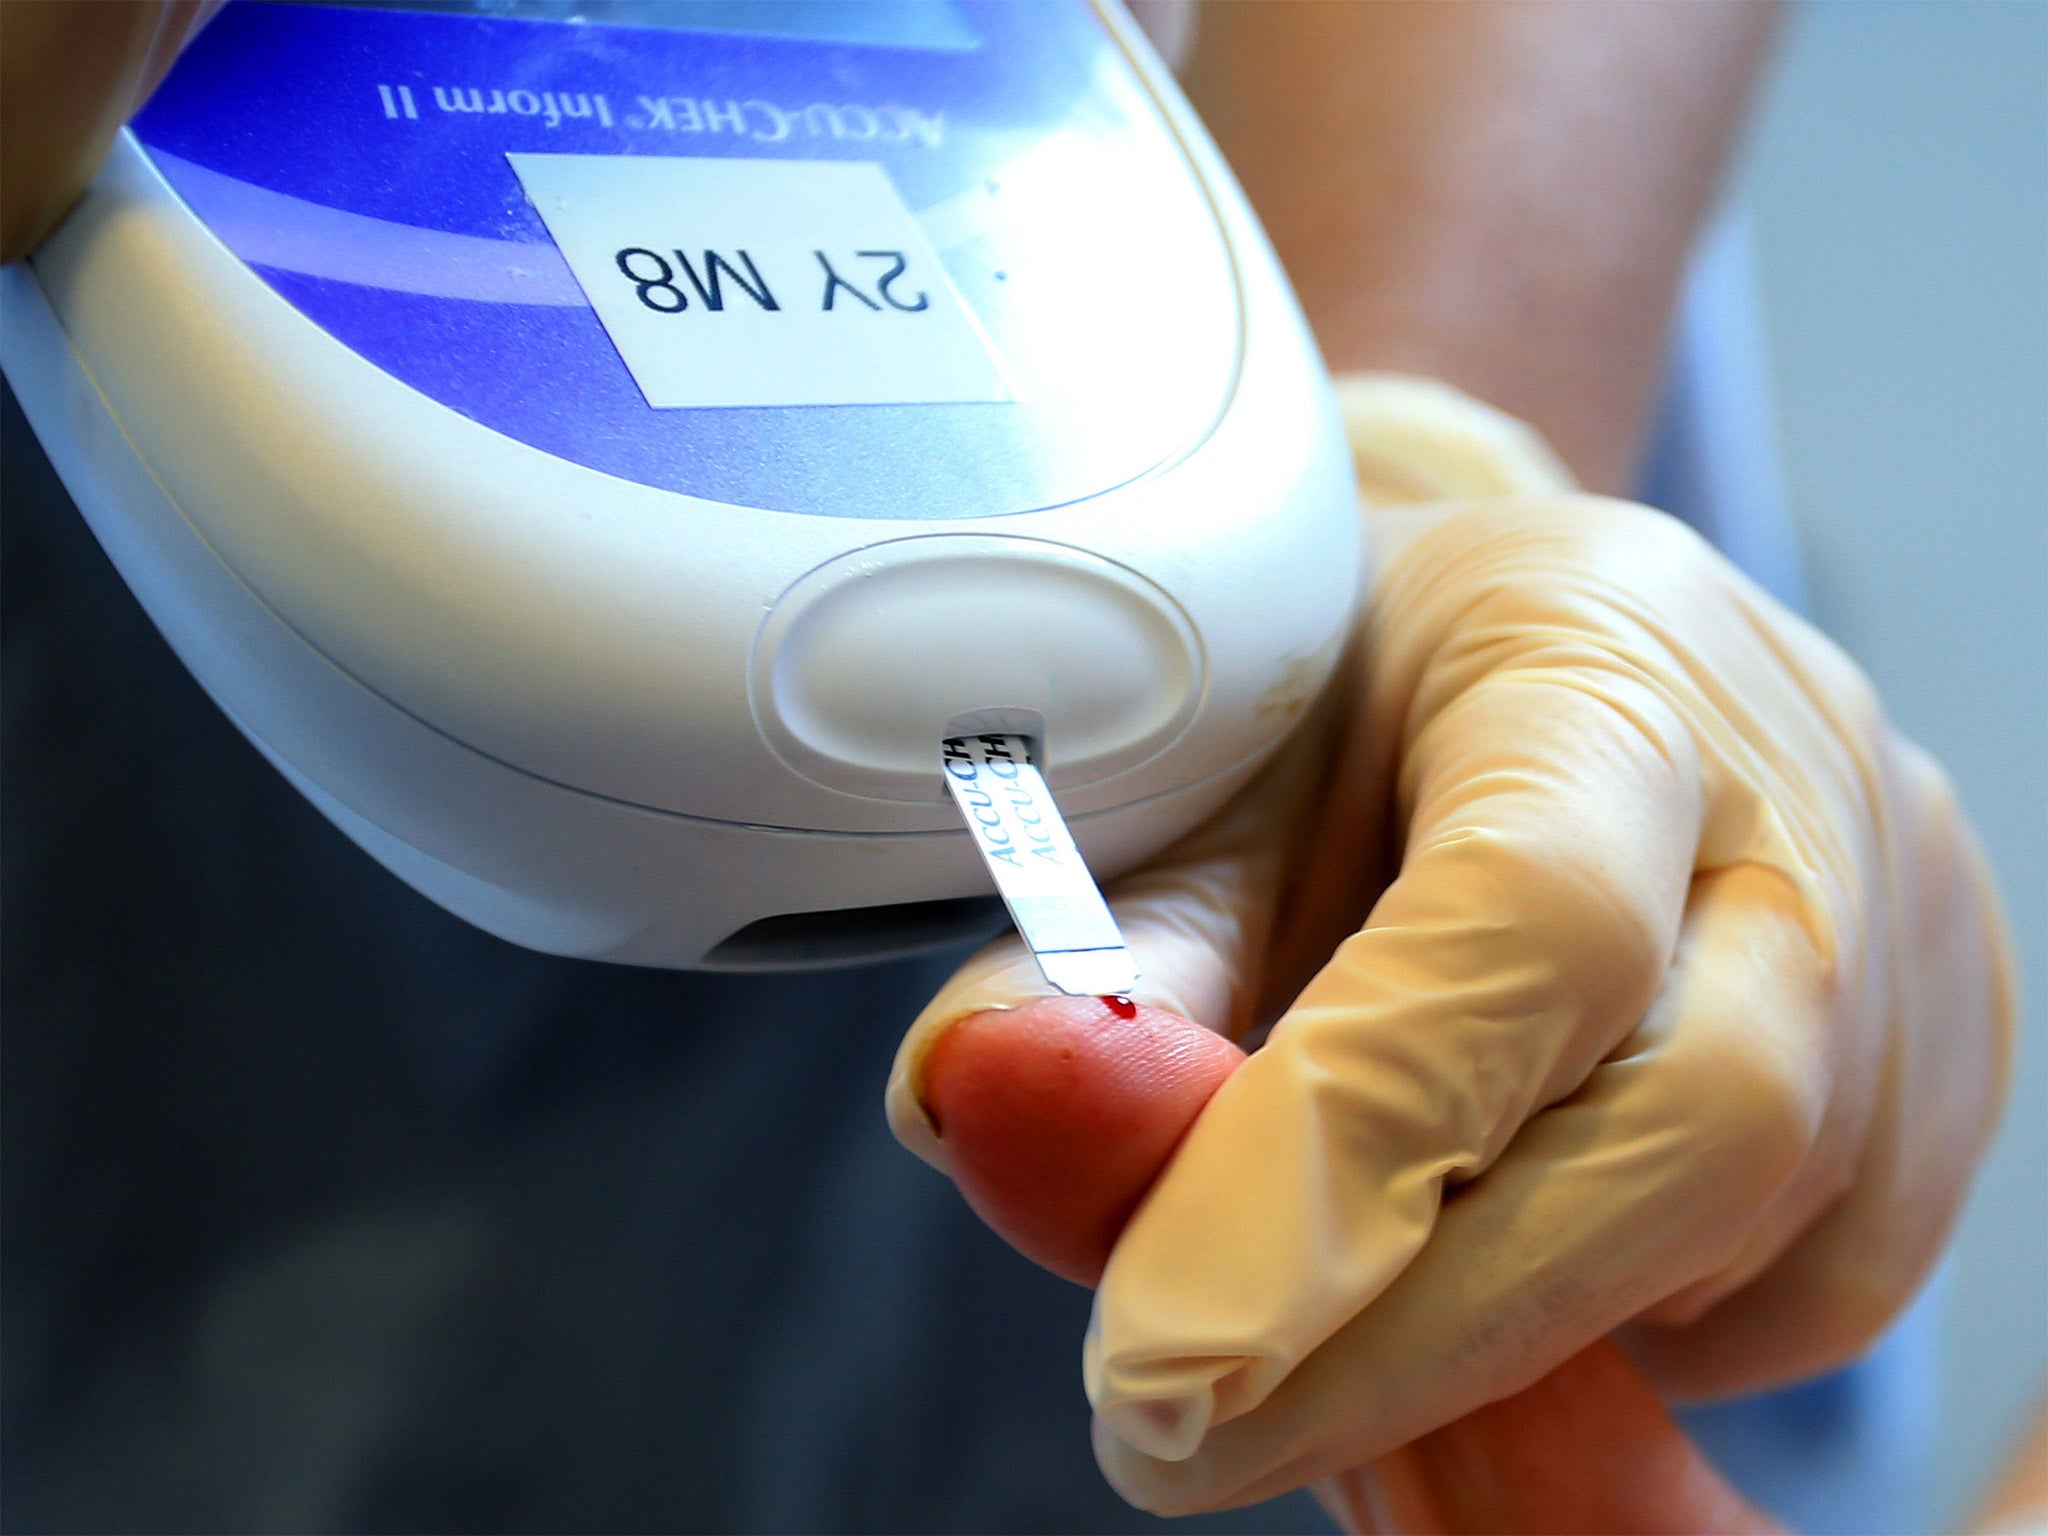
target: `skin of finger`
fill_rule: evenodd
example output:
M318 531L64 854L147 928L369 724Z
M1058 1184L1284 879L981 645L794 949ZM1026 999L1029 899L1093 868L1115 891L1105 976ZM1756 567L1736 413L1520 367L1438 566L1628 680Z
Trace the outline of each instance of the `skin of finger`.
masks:
M1141 975L1130 996L1147 1006L1190 1019L1227 1037L1236 1008L1231 965L1241 937L1229 870L1182 866L1175 880L1128 899L1113 899L1111 905ZM942 1137L927 1110L926 1066L934 1050L955 1026L986 1013L1009 1011L1059 997L1022 941L1012 934L974 955L923 1009L900 1043L885 1092L885 1107L890 1127L902 1145L950 1176L954 1171Z
M1940 770L1911 744L1894 741L1885 770L1897 841L1890 887L1899 910L1878 1100L1847 1192L1756 1279L1703 1314L1677 1324L1640 1323L1621 1335L1628 1350L1674 1400L1707 1399L1782 1385L1840 1364L1862 1352L1912 1298L1941 1252L1979 1160L1993 1133L2008 1085L2017 1003L2009 940L1989 870Z
M1159 1514L1183 1513L1253 1502L1365 1463L1532 1383L1575 1353L1694 1279L1729 1262L1798 1173L1820 1124L1824 1072L1795 1049L1813 1030L1789 1021L1760 1050L1752 1018L1783 1019L1804 1005L1798 988L1775 994L1767 971L1744 999L1731 998L1728 952L1787 941L1782 906L1696 901L1672 979L1647 1019L1577 1092L1534 1117L1494 1167L1447 1201L1430 1242L1387 1288L1302 1362L1258 1407L1210 1430L1193 1454L1179 1461L1149 1457L1099 1422L1095 1446L1106 1476L1124 1497Z
M1611 1343L1602 1340L1524 1390L1479 1410L1371 1464L1333 1479L1317 1491L1338 1518L1369 1530L1466 1536L1511 1532L1540 1536L1587 1536L1620 1531L1648 1536L1759 1536L1782 1529L1744 1500L1702 1457L1641 1376Z
M925 1103L944 1137L953 1178L971 1207L1011 1245L1045 1268L1084 1286L1096 1284L1121 1229L1206 1101L1244 1058L1244 1052L1212 1031L1155 1009L1138 1007L1128 1016L1095 998L1039 998L1012 1011L974 1015L945 1032L925 1062Z
M117 129L141 106L190 36L218 9L218 0L100 0L91 4L0 4L0 161L7 168L0 182L0 260L12 261L33 248L75 203L103 159Z
M1241 1071L1218 1092L1117 1248L1099 1295L1083 1368L1098 1413L1155 1456L1187 1455L1209 1429L1253 1408L1294 1365L1380 1293L1427 1241L1444 1184L1479 1176L1533 1111L1570 1093L1644 1015L1676 943L1698 822L1697 783L1686 776L1681 747L1641 729L1655 702L1635 697L1625 712L1547 666L1534 678L1500 671L1438 717L1438 736L1423 743L1416 835L1401 879Z
M1326 699L1267 769L1216 816L1143 868L1113 883L1106 895L1141 976L1131 997L1235 1040L1252 1021L1263 955L1271 930L1281 875L1305 830L1331 705ZM984 948L953 975L919 1014L899 1046L884 1097L888 1121L901 1144L944 1173L950 1171L946 1150L924 1106L925 1063L938 1042L956 1024L980 1012L1010 1010L1055 993L1022 941L1012 933Z

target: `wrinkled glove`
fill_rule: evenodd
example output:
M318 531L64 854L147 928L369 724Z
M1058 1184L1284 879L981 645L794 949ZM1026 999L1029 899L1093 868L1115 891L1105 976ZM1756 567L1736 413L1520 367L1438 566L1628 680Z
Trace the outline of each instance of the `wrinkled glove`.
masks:
M1103 1470L1131 1501L1165 1513L1251 1502L1359 1465L1536 1380L1614 1329L1666 1394L1689 1398L1769 1387L1850 1359L1909 1298L1939 1248L1992 1126L2008 1063L2013 991L1994 896L1940 771L1889 727L1855 666L1669 517L1568 492L1561 469L1526 429L1437 385L1378 377L1342 388L1377 566L1355 649L1321 721L1217 820L1109 892L1144 974L1137 997L1235 1037L1277 1012L1268 1036L1203 1109L1111 1253L1083 1354ZM924 1061L953 1022L1047 993L1027 953L1006 939L969 962L911 1028L889 1088L891 1122L908 1145L944 1168L946 1148L919 1103Z

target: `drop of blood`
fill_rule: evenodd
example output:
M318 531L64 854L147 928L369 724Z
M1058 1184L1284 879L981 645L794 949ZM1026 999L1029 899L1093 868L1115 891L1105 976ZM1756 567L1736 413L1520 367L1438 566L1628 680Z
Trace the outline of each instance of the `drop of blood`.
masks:
M1118 1017L1126 1019L1135 1018L1138 1006L1127 996L1119 995L1101 995L1100 1000Z

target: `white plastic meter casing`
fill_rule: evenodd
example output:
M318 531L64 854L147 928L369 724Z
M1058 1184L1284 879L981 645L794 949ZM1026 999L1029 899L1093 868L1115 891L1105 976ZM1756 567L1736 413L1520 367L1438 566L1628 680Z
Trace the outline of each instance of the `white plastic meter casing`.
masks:
M982 728L1026 733L1093 869L1113 878L1199 824L1254 775L1319 692L1348 634L1361 562L1349 467L1316 354L1279 269L1225 168L1146 46L1120 18L1078 4L892 0L800 37L774 17L755 30L690 30L687 4L660 25L235 4L196 43L60 231L4 281L5 368L28 416L106 551L186 664L255 745L361 847L443 906L512 942L555 953L665 966L771 967L876 957L996 925L1001 911L939 777L940 738ZM268 110L287 88L314 119L287 130Z

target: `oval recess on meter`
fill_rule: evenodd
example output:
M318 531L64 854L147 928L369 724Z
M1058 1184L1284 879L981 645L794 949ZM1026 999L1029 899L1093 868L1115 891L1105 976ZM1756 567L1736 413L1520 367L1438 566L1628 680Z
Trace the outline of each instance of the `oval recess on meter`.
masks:
M1112 562L1059 544L989 535L936 535L873 546L813 570L782 594L761 629L752 658L749 693L762 737L788 766L817 784L867 798L920 802L943 797L936 766L940 739L964 717L1023 716L1043 720L1041 745L1048 781L1057 789L1095 782L1137 766L1170 746L1192 720L1202 696L1204 665L1200 640L1179 606L1150 581Z

